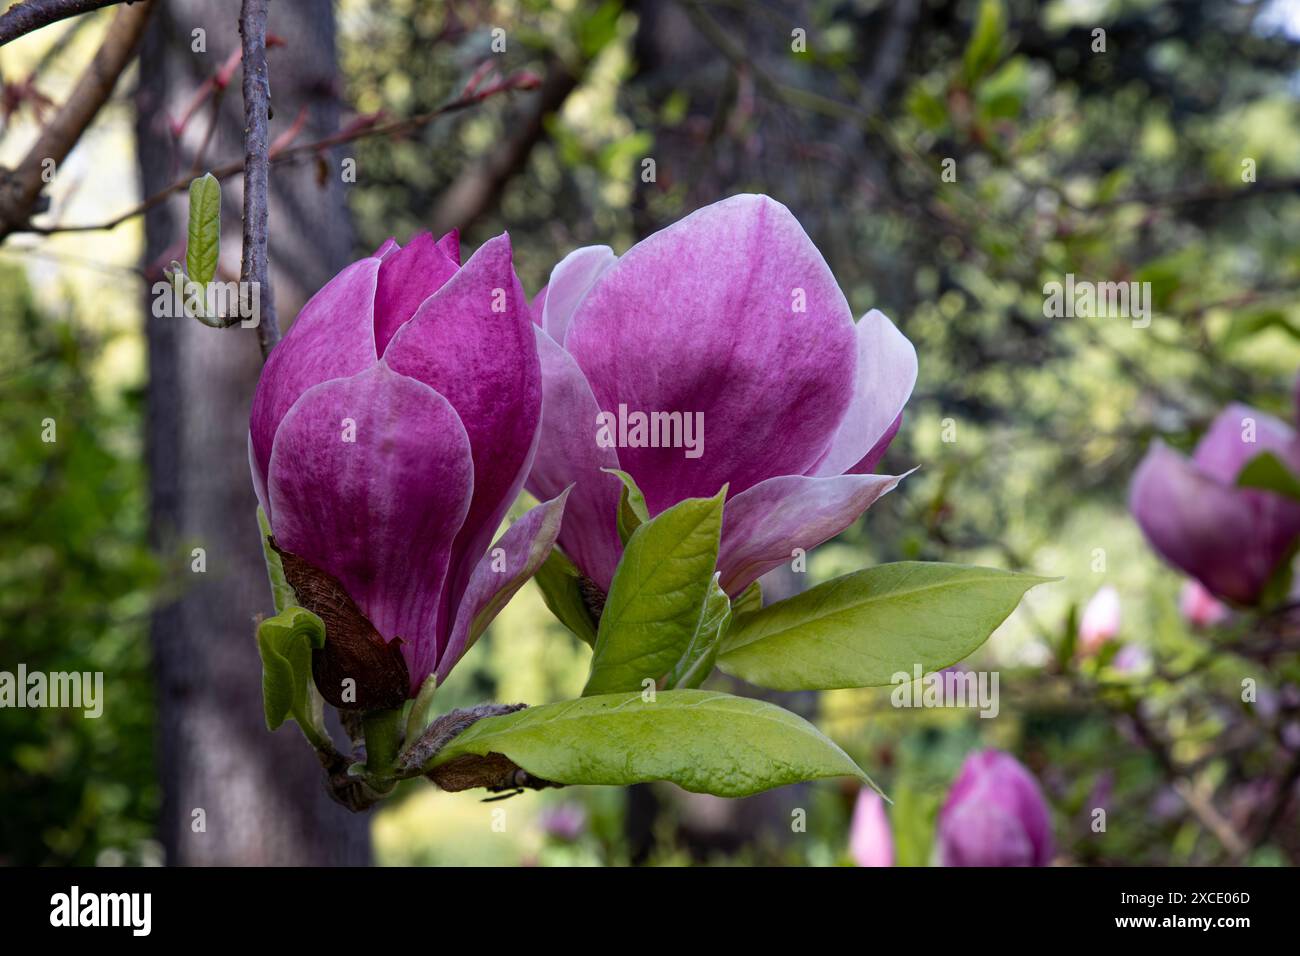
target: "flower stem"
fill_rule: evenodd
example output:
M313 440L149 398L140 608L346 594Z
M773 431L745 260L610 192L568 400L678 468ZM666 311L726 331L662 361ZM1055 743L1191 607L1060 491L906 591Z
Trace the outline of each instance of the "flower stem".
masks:
M371 711L363 714L362 723L366 747L366 771L378 785L391 784L394 776L394 766L400 743L400 729L402 725L402 707L392 709Z

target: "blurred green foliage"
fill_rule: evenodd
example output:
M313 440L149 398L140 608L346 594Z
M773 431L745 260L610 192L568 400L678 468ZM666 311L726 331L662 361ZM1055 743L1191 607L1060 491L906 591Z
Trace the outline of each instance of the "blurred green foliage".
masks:
M1244 707L1240 682L1249 677L1276 700L1300 675L1295 655L1259 661L1242 653L1249 621L1197 636L1177 616L1178 577L1150 552L1125 510L1127 479L1154 436L1186 449L1226 401L1242 400L1291 419L1291 384L1300 365L1300 42L1279 23L1276 3L1211 0L938 0L852 3L521 0L475 5L346 0L340 4L341 94L358 113L410 117L454 98L482 64L574 80L523 151L506 154L533 119L537 95L497 96L402 139L376 138L349 144L359 178L348 190L361 254L436 224L453 189L508 157L508 171L462 225L467 250L508 228L523 285L533 294L562 255L583 244L608 243L617 251L698 207L743 190L767 192L791 208L825 256L856 314L880 307L917 345L921 378L883 470L923 466L852 529L811 555L809 583L880 561L914 558L982 563L1067 577L1039 591L969 664L1002 673L1000 717L891 708L888 688L827 693L809 703L819 724L887 789L899 864L930 862L935 817L965 755L984 745L1013 751L1043 782L1062 860L1085 865L1300 861L1300 811L1293 805L1269 837L1253 835L1295 753L1282 739L1300 704ZM139 397L105 390L85 317L38 315L19 269L0 272L0 667L105 670L107 706L99 721L65 711L0 711L0 862L144 861L156 802L145 626L154 574L147 559ZM659 788L651 812L622 790L575 789L483 805L475 794L441 794L419 781L376 815L377 857L387 863L845 863L853 791L828 783L798 791L808 830L792 839L786 808L754 810L776 824L727 848L700 838L700 820L722 812ZM579 694L591 652L550 617L532 585L522 591L438 693L438 710L487 700L545 702ZM1150 282L1155 315L1144 329L1119 316L1052 318L1043 313L1044 284L1076 279ZM1119 588L1125 615L1119 642L1142 646L1156 662L1148 674L1120 674L1112 650L1081 660L1072 645L1078 606L1104 582ZM574 802L586 808L586 826L574 841L547 834L543 810ZM1243 854L1225 850L1220 823L1251 838ZM57 420L58 442L40 441L44 418ZM505 53L490 50L494 26L507 28ZM1106 832L1090 829L1095 808L1108 809ZM644 856L632 845L639 825L651 835ZM806 50L792 47L792 28L806 32Z
M95 361L100 345L72 315L47 315L36 307L22 269L7 264L0 268L0 513L0 667L13 673L21 661L29 671L103 671L103 713L88 719L80 709L0 709L0 863L51 864L146 862L160 856L151 842L158 797L153 768L152 696L148 666L147 623L154 572L145 543L146 489L139 446L140 406L136 394L104 394L95 383Z

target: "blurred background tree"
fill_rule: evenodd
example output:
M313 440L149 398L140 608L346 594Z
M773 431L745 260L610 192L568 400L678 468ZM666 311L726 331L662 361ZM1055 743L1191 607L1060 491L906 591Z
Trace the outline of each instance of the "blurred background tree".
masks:
M1053 806L1061 857L1081 863L1295 862L1299 853L1287 726L1295 717L1296 654L1256 662L1190 631L1176 613L1179 578L1152 555L1124 509L1129 475L1153 435L1187 449L1221 405L1236 398L1293 419L1290 389L1300 357L1300 114L1300 10L1294 2L1195 0L857 0L845 3L703 0L321 3L272 28L286 43L270 53L277 136L309 105L298 141L428 111L453 98L484 67L537 74L537 90L495 97L401 137L360 137L307 163L276 166L272 256L283 318L345 260L423 229L459 228L469 248L508 227L524 287L535 293L558 258L582 244L607 243L617 251L698 207L739 191L765 191L791 208L828 260L856 314L880 307L917 345L921 380L883 470L924 466L853 529L812 555L807 580L900 557L977 562L1067 576L1063 584L1040 590L971 663L1003 673L1001 716L890 708L887 689L822 694L806 705L890 792L899 863L927 863L935 813L964 755L981 744L1012 750L1041 778ZM160 519L242 554L200 589L173 571L86 569L88 592L58 578L60 613L136 598L134 625L93 627L95 651L121 643L108 686L140 713L107 711L101 730L60 714L1 715L15 775L3 777L8 859L91 859L109 847L134 860L158 810L147 758L106 762L103 786L123 784L130 798L107 802L56 758L89 734L110 732L135 745L151 714L147 684L121 677L146 661L140 619L153 593L161 635L182 613L185 633L252 781L306 794L293 761L311 757L289 731L272 737L256 726L256 672L243 620L265 607L240 444L256 361L251 335L138 321L133 310L112 361L82 360L95 447L115 428L138 444L113 446L126 503L112 515L122 549L142 555L145 525L138 459L142 387L151 389L154 433L183 444L183 454L153 446L155 546ZM508 834L493 833L476 798L416 788L374 820L377 859L387 862L843 861L851 793L821 784L791 798L809 812L806 838L789 840L789 795L751 812L659 788L629 815L626 793L558 793L511 800ZM158 115L173 119L235 41L230 5L172 2L159 11L142 57L136 129L144 196L186 171L202 148L214 163L237 154L227 101L214 142L204 148L205 113L173 144L159 133ZM446 707L487 698L548 701L580 690L586 653L547 613L528 586L439 695ZM10 238L0 251L29 265L54 253L75 287L104 279L66 257L157 269L184 231L176 207L162 206L117 249L72 236ZM5 472L34 480L51 452L31 437L43 406L77 384L64 346L5 382L22 393L6 405ZM1 664L85 658L75 628L25 619L36 563L0 578ZM35 101L15 88L29 72L51 90L108 15L98 15L56 56L57 29L3 50L7 101L18 100L0 150L36 124ZM1122 639L1154 655L1154 671L1139 680L1116 672L1112 650L1082 661L1074 645L1075 607L1105 582L1117 586L1125 609ZM1154 315L1148 328L1120 316L1048 317L1044 285L1076 280L1150 282ZM128 205L129 164L118 154L101 168L55 183L53 222L94 220L86 183L118 183L109 214ZM162 636L164 742L195 711L169 684ZM40 800L53 807L89 804L74 849ZM66 341L95 341L85 296L66 308ZM1275 696L1272 713L1240 706L1240 679L1253 675ZM538 809L577 801L585 807L577 838ZM50 533L22 524L4 542L21 552ZM54 569L79 560L63 539L44 557ZM187 38L204 25L213 51L196 57ZM23 301L17 270L0 278L9 302ZM1106 833L1088 826L1095 806L1112 809ZM343 846L322 815L319 843ZM93 529L106 502L95 499L83 519ZM355 160L355 183L339 175L342 160ZM46 354L30 335L19 354ZM33 520L15 497L15 522Z

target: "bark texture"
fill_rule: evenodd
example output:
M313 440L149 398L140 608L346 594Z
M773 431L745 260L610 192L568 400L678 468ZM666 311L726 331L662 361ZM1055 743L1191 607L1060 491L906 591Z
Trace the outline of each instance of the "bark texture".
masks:
M248 409L261 364L256 333L250 329L213 330L191 320L153 318L146 307L149 369L147 436L153 542L164 561L172 600L157 609L152 628L159 711L159 761L164 798L160 830L169 863L187 865L308 865L363 864L369 861L369 817L352 814L329 799L314 752L291 726L270 734L262 718L260 670L253 633L255 616L273 612L260 549L246 448ZM176 0L158 7L144 41L136 102L138 159L143 195L152 195L195 167L211 122L211 103L199 110L177 142L167 123L184 115L196 89L239 47L238 4L223 0ZM349 260L352 241L337 158L333 156L319 179L308 165L272 171L270 211L272 283L281 316L294 316L308 296ZM303 105L310 110L302 140L334 132L339 114L333 11L329 0L274 4L268 29L287 44L269 51L273 138L291 125ZM155 207L147 214L145 264L152 282L171 258L183 259L187 203L183 194ZM242 156L242 108L238 71L220 102L220 115L198 171ZM224 185L220 280L238 278L242 185L236 179ZM191 571L192 548L206 549L206 572ZM201 28L207 52L193 50Z

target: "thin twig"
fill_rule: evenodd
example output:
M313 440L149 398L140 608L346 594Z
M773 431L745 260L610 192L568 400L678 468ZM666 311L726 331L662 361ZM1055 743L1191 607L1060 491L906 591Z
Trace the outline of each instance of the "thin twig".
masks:
M416 131L434 120L478 104L491 95L511 89L525 89L521 84L491 89L487 95L479 93L459 97L433 110L404 119L381 124L358 127L339 132L315 141L301 144L270 154L271 166L296 162L342 144L381 135L401 136ZM176 194L184 192L189 188L190 178L178 180L112 218L95 223L39 226L28 223L15 227L9 231L46 235L73 232L110 231L122 224L145 213ZM244 172L243 161L238 161L210 170L211 175L223 181Z
M266 32L268 0L242 0L239 24L243 55L244 145L243 233L240 282L258 287L261 312L257 326L260 345L264 360L281 338L268 267L269 108L270 100L269 73L266 58Z
M102 44L81 76L68 99L41 132L36 141L16 168L8 174L0 196L0 241L16 230L29 218L46 181L45 173L50 160L58 167L71 151L111 94L121 74L132 59L152 8L152 2L147 0L118 11L109 27Z
M97 10L123 0L26 0L10 7L0 18L0 47L11 41L57 21Z

